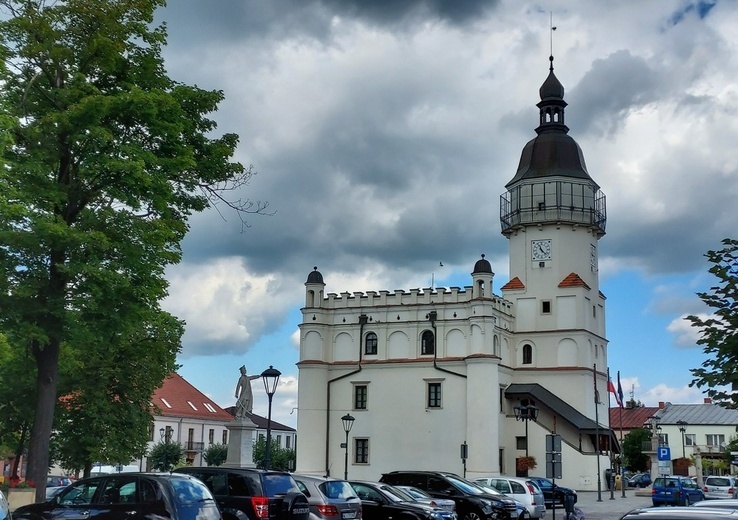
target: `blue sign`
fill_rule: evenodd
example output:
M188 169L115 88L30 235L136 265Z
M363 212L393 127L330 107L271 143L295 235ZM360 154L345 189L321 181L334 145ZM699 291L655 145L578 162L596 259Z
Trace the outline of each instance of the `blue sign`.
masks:
M660 461L666 461L671 460L670 453L670 447L666 446L659 446L657 452L657 459Z

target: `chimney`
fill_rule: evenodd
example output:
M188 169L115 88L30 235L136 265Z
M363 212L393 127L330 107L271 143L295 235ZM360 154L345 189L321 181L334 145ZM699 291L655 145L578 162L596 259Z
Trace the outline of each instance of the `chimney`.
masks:
M665 405L665 402L661 401L659 401L658 408L660 409L664 409Z
M711 398L707 397L705 398L704 399L704 404L712 404L712 402Z

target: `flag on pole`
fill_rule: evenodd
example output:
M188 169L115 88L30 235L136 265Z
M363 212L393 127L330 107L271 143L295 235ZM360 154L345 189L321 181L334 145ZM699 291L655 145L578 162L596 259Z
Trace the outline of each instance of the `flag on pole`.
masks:
M623 392L620 380L620 373L618 370L617 375L617 386L619 401L620 407L624 407Z
M608 381L607 386L608 392L610 392L614 394L616 401L621 408L623 406L622 401L622 400L615 387L612 381L608 375Z

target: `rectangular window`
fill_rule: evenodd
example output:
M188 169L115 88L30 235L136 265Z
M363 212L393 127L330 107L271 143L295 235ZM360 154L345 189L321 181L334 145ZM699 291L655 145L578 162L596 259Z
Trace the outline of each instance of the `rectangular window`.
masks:
M154 439L154 433L155 427L154 423L150 423L148 428L149 440L153 441Z
M659 445L662 446L667 446L669 445L668 440L668 434L662 434L664 433L660 434L659 435Z
M277 435L276 437L277 443L277 447L281 447L282 436L281 435Z
M291 436L287 435L285 439L286 443L285 445L286 449L291 449Z
M551 312L551 301L545 300L541 302L541 310L542 314L550 314Z
M725 438L724 434L706 434L707 446L723 446L725 443Z
M213 444L214 442L214 429L209 429L209 435L208 440L209 438L209 444Z
M363 410L367 409L367 405L368 389L367 385L354 385L354 410Z
M354 463L359 464L369 464L369 439L365 438L354 438Z
M430 382L427 386L427 408L442 408L442 390L440 382Z
M521 450L525 450L527 445L527 440L525 436L516 436L516 449Z
M696 444L696 434L685 434L684 437L685 442L685 446L695 446Z
M228 444L228 430L224 430L222 434L222 443L224 444Z
M194 442L194 438L195 432L194 428L189 428L188 431L188 442L190 445Z

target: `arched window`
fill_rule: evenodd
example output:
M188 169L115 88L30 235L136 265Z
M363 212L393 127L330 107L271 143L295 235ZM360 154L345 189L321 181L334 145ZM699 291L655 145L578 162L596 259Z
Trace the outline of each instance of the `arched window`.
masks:
M532 364L532 346L529 344L525 344L523 347L523 359L522 363L525 364Z
M378 342L377 335L372 332L368 332L365 337L365 349L364 353L367 355L377 355Z
M435 341L433 331L427 330L423 332L421 339L421 355L430 355L434 354L435 350Z

